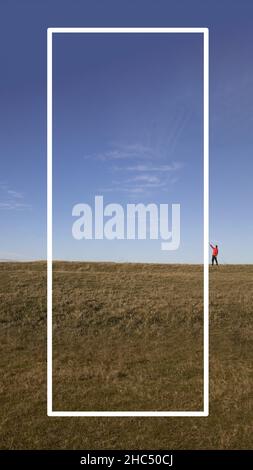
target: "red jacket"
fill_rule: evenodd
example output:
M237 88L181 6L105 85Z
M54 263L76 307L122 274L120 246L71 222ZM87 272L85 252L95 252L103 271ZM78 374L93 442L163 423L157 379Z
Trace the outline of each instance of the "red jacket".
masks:
M218 248L217 248L210 244L211 247L213 251L212 255L215 256L219 255L218 254Z

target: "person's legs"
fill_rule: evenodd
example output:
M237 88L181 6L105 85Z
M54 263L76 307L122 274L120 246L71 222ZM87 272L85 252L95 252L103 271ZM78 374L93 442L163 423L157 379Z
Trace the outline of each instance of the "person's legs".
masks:
M212 255L212 267L214 264L214 259L215 259L214 255Z
M215 260L217 266L218 264L218 260L216 256L215 255Z

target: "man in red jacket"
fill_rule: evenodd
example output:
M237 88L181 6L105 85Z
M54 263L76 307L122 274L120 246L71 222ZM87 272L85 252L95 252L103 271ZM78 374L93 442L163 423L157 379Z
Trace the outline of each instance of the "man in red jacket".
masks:
M216 263L217 266L218 264L218 259L217 261L218 251L218 245L215 245L215 248L211 243L210 246L211 247L213 251L212 252L212 265L214 265L214 260Z

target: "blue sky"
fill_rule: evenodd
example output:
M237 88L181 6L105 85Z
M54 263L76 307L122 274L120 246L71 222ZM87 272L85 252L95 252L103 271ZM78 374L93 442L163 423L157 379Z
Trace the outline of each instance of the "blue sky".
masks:
M112 36L58 35L54 44L54 256L63 259L79 259L169 262L202 262L202 159L202 35ZM52 26L199 26L210 28L210 238L220 246L220 261L227 263L251 263L253 259L251 244L252 163L253 81L251 53L252 35L251 21L253 10L251 2L241 2L159 1L92 1L65 1L21 2L9 0L1 5L1 57L1 144L0 207L1 224L0 243L0 259L40 259L46 257L46 28ZM95 194L103 194L105 202L118 202L124 206L127 202L181 203L182 216L181 227L182 239L180 249L175 253L161 252L159 241L74 241L71 236L72 217L71 210L75 202L89 202L92 206Z
M203 99L203 35L167 34L162 35L144 34L98 34L58 34L53 38L54 62L53 72L54 140L53 156L54 166L54 252L56 257L129 260L134 261L183 261L188 254L190 244L194 239L196 244L195 254L201 262L203 231L202 205L203 167ZM72 238L71 228L73 221L71 214L73 205L82 202L94 205L94 195L103 195L105 203L119 203L125 207L127 203L180 203L182 214L181 230L182 236L180 249L174 253L161 252L159 241L77 241Z

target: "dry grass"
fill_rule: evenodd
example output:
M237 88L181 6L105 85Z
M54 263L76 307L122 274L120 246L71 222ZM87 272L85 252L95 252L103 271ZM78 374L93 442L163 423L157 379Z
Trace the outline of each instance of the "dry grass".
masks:
M202 298L203 269L198 266L148 265L96 263L56 263L54 269L54 410L98 409L102 410L137 409L162 409L173 410L201 409L203 405L202 358L203 311ZM47 418L46 413L46 267L44 263L0 263L1 331L1 366L4 371L1 391L1 434L0 447L13 449L38 448L105 448L175 448L248 448L252 445L250 432L252 403L251 391L252 339L252 284L253 266L222 266L210 272L210 416L206 418Z

